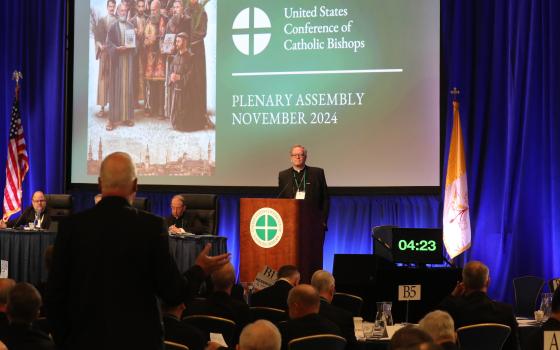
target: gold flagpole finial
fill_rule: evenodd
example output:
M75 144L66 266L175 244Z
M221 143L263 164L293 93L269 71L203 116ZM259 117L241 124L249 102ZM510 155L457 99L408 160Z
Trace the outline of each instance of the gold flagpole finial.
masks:
M454 88L450 91L450 94L454 95L453 96L453 100L456 101L457 99L457 95L461 94L460 93L460 92L456 87L452 87Z
M14 80L16 81L16 85L19 85L19 80L24 78L21 72L15 69L12 75L12 80Z

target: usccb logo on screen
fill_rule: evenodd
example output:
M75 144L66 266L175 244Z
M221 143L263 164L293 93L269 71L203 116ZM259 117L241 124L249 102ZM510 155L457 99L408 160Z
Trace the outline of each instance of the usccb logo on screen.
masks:
M238 14L234 20L232 27L233 32L232 37L234 44L239 51L246 55L257 55L264 51L270 42L271 36L271 23L267 14L259 8L255 7L253 8L247 8L238 13Z
M283 222L279 213L275 210L271 208L266 207L258 210L252 216L250 223L250 231L253 241L259 246L263 248L271 248L278 244L282 237L283 231Z

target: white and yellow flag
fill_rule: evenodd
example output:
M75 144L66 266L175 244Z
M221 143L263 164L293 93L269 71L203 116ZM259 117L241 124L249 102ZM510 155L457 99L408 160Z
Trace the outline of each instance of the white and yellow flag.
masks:
M451 260L471 247L471 232L469 212L467 181L466 165L464 148L459 111L459 105L458 101L453 101L453 125L449 151L446 179L443 219L443 239L448 254Z

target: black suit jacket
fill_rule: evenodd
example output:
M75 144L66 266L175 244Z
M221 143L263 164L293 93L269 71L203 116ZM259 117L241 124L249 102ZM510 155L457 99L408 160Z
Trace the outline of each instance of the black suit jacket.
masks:
M185 345L191 350L204 350L209 339L209 334L189 324L180 321L172 315L166 315L163 316L163 320L165 335L165 339L174 342Z
M306 171L305 176L305 201L310 201L319 212L323 223L326 226L328 218L330 205L327 185L323 168L306 166L304 171ZM283 198L295 198L297 190L297 186L294 181L293 168L289 168L279 173L278 181L279 185L279 192L278 197Z
M483 292L473 292L467 295L457 297L449 296L440 303L438 309L448 312L452 317L455 323L456 328L468 325L483 323L495 323L507 325L511 328L511 332L503 348L505 350L519 350L518 326L514 315L512 306L507 304L493 301Z
M352 313L348 311L338 307L331 304L325 299L321 297L321 302L319 314L329 320L336 324L340 329L343 335L347 339L347 344L354 343L356 340L354 329L354 325Z
M7 227L15 228L23 226L27 226L30 223L34 222L35 218L35 211L33 206L28 206L22 213L19 217L14 219L7 222ZM50 208L46 207L42 214L41 212L42 219L41 228L44 229L49 229L51 222Z
M343 335L339 327L331 321L318 314L308 314L306 316L280 323L278 327L280 331L282 339L282 349L288 349L288 342L294 339L307 336L321 334L333 334L343 336Z
M194 215L188 218L185 211L181 217L177 218L169 215L166 219L166 226L169 227L174 225L178 228L183 228L187 232L199 235L205 234L209 234L209 230L208 226L203 223L198 216Z
M62 349L161 349L163 345L163 332L160 313L156 298L161 298L166 304L175 305L183 302L191 286L201 282L205 278L201 268L196 266L187 271L190 281L182 277L169 251L168 234L162 218L134 208L122 197L104 197L94 208L71 216L61 222L55 244L53 262L48 281L46 303L47 315L52 326L54 340Z
M271 286L257 292L252 295L250 301L252 306L270 307L280 309L287 311L288 310L287 301L288 293L293 287L287 280L280 279Z
M0 339L9 349L20 350L56 350L55 345L48 335L38 330L33 328L29 325L19 324L11 324L4 328L0 329Z
M185 316L192 315L209 315L229 319L236 323L236 341L238 342L239 335L242 329L251 321L249 309L248 305L244 302L232 297L228 293L218 291L211 293L207 299L199 301L195 301L187 305L185 312Z

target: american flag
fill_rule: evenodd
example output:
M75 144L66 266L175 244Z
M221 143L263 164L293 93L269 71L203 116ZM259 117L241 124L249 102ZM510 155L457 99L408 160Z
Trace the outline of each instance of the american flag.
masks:
M4 192L3 208L4 210L4 218L7 218L13 214L21 210L22 198L22 183L29 168L29 162L19 108L18 93L16 89L16 95L12 106L10 128L6 168L6 186Z

